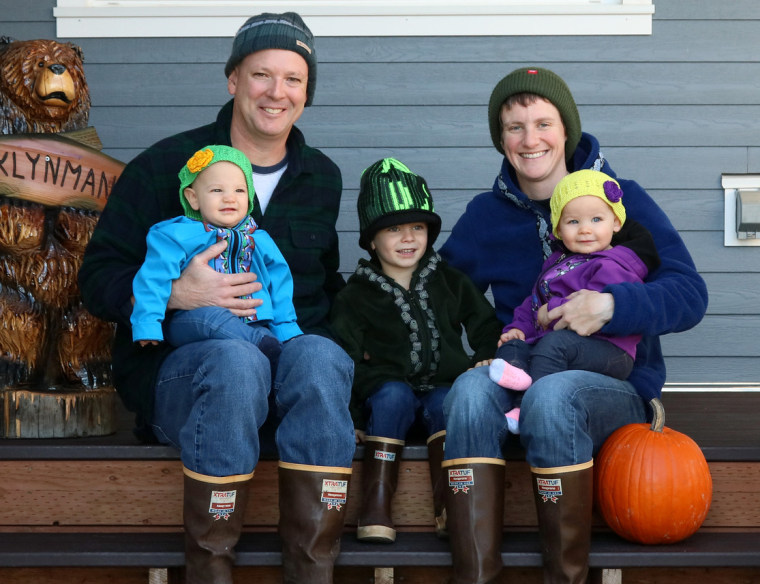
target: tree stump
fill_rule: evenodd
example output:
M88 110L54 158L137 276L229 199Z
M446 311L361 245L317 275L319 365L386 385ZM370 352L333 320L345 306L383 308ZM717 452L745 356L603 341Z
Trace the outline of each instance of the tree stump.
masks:
M0 391L0 407L2 418L0 438L62 438L83 437L109 434L115 432L117 394L111 386L107 388L69 391L63 390L41 391L22 389L5 389Z

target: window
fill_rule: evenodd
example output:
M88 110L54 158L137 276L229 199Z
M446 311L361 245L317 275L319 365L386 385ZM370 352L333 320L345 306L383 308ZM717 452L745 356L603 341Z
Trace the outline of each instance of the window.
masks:
M296 11L302 16L316 36L391 36L622 35L649 35L652 31L653 0L466 0L321 0L272 1L265 3L248 0L58 0L54 10L58 38L109 37L228 37L250 16L262 12Z

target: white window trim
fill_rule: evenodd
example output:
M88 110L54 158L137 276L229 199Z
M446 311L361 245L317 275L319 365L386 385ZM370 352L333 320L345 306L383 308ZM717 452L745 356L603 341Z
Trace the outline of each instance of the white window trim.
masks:
M54 10L58 38L157 37L229 37L251 15L263 12L296 11L302 16L316 36L518 36L543 35L652 35L653 0L303 0L259 2L248 0L58 0Z

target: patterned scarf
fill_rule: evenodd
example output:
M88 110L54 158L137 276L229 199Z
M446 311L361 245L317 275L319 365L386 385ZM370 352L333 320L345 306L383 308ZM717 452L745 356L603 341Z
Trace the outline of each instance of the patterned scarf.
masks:
M254 235L257 225L251 216L247 216L243 221L233 228L218 227L204 222L204 227L208 232L216 231L216 242L227 241L227 246L213 261L213 267L217 272L229 274L250 272L252 257L255 246ZM243 317L244 322L252 322L256 320L256 315ZM252 298L250 294L243 298Z
M521 197L514 193L510 192L502 174L497 175L497 185L502 195L509 199L518 208L532 212L536 218L536 228L539 239L542 244L542 251L544 260L548 258L553 252L551 235L552 231L551 227L545 218L541 209L524 195ZM603 153L600 151L592 166L593 170L600 171L606 162Z

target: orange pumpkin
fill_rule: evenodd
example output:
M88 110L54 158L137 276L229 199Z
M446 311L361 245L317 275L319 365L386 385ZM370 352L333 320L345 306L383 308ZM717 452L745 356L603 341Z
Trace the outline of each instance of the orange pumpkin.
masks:
M664 407L656 397L650 404L655 412L652 424L629 424L618 429L606 440L596 459L594 467L595 499L599 511L610 528L622 537L631 541L647 544L675 543L692 535L702 524L709 510L712 494L712 481L708 465L700 448L690 437L664 426Z

